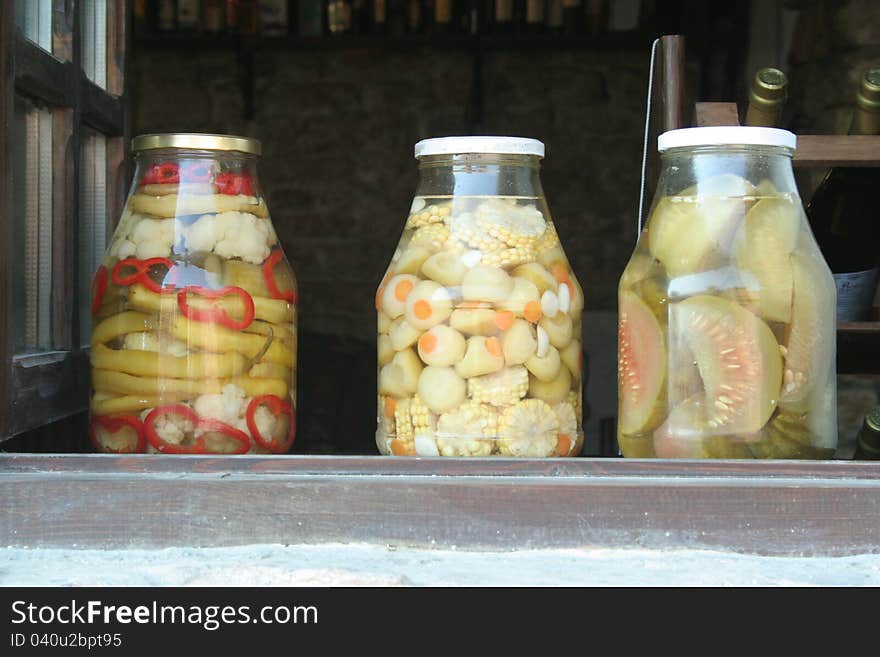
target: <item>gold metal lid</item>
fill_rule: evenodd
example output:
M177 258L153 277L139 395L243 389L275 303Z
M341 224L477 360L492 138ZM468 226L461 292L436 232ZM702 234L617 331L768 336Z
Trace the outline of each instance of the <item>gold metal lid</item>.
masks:
M857 104L861 109L874 112L880 111L880 67L869 69L863 76L857 96Z
M781 70L774 68L768 67L758 70L753 80L749 95L750 102L760 105L777 105L785 102L787 94L787 77Z
M155 149L173 148L193 150L235 151L248 154L261 155L261 143L257 139L232 135L192 133L163 133L139 135L132 140L132 150L136 152Z

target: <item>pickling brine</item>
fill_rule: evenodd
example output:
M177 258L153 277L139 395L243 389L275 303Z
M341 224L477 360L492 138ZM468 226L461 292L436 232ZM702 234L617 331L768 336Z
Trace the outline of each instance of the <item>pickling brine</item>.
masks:
M576 455L582 446L581 405L582 351L580 335L583 294L560 244L538 181L538 160L544 149L539 141L496 138L449 138L420 142L417 148L422 176L402 237L375 297L378 314L378 449L384 454L434 456L491 456L547 457Z
M835 288L832 276L810 232L794 182L790 161L795 135L776 129L727 127L677 130L661 136L663 169L652 211L619 284L619 399L618 442L624 456L674 458L779 458L816 459L832 457L836 447Z
M289 450L295 438L296 288L294 274L281 249L258 184L256 169L259 141L219 135L169 134L141 136L133 141L137 167L124 211L92 286L92 386L90 435L96 450L107 452L156 452L172 454L203 454L282 453Z

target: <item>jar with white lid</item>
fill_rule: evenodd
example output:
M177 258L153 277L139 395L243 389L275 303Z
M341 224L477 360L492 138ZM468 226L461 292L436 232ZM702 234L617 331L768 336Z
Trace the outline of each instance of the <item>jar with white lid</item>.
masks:
M619 397L618 442L624 456L674 458L830 458L836 449L835 290L833 279L807 223L790 164L796 145L795 134L779 129L735 126L678 129L660 135L661 174L650 214L619 284Z
M256 139L224 135L173 133L138 136L132 143L136 168L126 205L92 286L93 325L91 351L92 381L90 436L96 449L103 452L156 452L168 454L204 454L283 453L289 450L295 438L296 313L297 291L294 273L281 248L256 174L261 145Z
M448 137L422 140L414 146L421 176L400 241L375 297L378 316L378 414L377 447L383 455L548 457L578 455L583 441L581 416L582 360L581 321L584 295L557 237L540 181L540 165L545 145L534 139L503 137Z

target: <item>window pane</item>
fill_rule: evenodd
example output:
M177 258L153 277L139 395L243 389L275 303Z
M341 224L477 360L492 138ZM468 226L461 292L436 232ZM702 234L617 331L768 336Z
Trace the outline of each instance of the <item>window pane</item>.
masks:
M51 330L52 308L51 302L53 217L52 154L53 117L50 111L38 108L26 100L16 97L14 112L14 224L13 287L14 315L14 354L21 354L53 348Z
M81 160L79 182L79 273L78 290L81 344L86 347L90 343L91 323L91 280L103 256L107 238L108 191L107 186L107 139L104 135L85 128L81 135Z
M15 23L26 37L47 51L52 52L52 0L15 0Z
M102 88L107 89L107 0L83 0L80 5L81 35L81 56L83 69L88 78Z

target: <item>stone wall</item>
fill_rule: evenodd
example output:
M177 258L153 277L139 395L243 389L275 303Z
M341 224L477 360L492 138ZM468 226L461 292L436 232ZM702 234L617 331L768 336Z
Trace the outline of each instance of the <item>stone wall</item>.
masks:
M648 51L625 53L487 53L482 64L482 121L478 124L472 117L473 59L467 52L319 52L277 51L257 53L255 63L255 116L245 121L235 54L211 53L183 57L178 53L134 53L131 70L134 134L149 131L196 131L241 133L261 138L264 148L260 174L283 246L296 267L301 287L303 329L372 341L375 321L373 295L401 232L418 177L412 147L420 138L453 134L508 134L537 137L549 147L542 178L553 215L574 269L584 285L588 310L615 310L617 280L632 250L635 230Z

